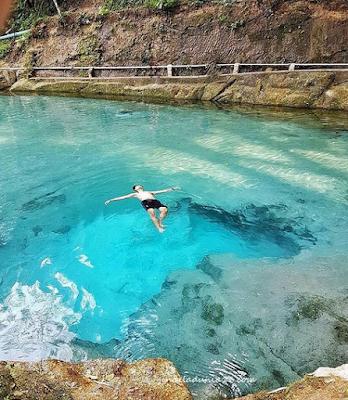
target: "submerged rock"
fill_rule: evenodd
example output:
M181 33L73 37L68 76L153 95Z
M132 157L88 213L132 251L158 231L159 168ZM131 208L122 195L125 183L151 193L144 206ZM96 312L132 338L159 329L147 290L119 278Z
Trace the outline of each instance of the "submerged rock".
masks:
M297 324L301 319L316 320L321 317L323 313L329 309L330 302L321 296L315 295L309 296L301 295L297 297L289 299L286 303L288 304L290 308L294 307L294 310L291 315L292 320Z
M279 260L263 259L239 259L230 253L204 257L196 270L174 271L168 276L160 294L156 296L156 304L148 300L130 319L130 326L139 323L147 316L147 335L140 340L130 331L123 345L125 349L139 348L156 349L155 354L173 360L180 370L185 372L187 378L230 378L227 382L218 383L213 382L203 383L188 380L190 388L200 400L236 397L260 390L272 390L301 378L305 374L314 370L321 364L332 366L342 364L346 359L348 341L346 295L346 258L335 259L335 275L329 267L332 258L315 257L303 255L294 259ZM213 390L214 396L208 395Z
M74 355L71 361L73 362L85 359L107 358L111 358L115 357L114 354L115 348L121 343L116 339L112 339L108 342L104 343L96 343L85 340L82 340L78 338L74 338L72 342L71 341L71 346L73 350Z
M172 363L164 359L148 359L128 364L121 360L111 359L97 359L78 364L73 364L55 360L28 363L20 362L0 362L0 393L1 399L14 400L87 400L101 399L106 400L125 399L130 400L134 399L192 400L191 394Z
M55 204L64 204L66 201L66 196L63 194L52 196L55 192L51 192L44 195L31 200L23 204L20 208L21 211L30 211L30 212L42 209L45 207Z
M279 247L285 249L290 256L300 253L300 246L299 241L304 244L315 244L317 239L313 235L306 226L304 222L299 221L295 220L292 215L287 215L287 207L282 204L275 204L259 206L252 204L248 204L240 208L229 211L219 208L200 204L192 202L188 209L190 213L196 214L213 222L219 223L226 229L232 232L236 235L240 235L251 242L258 242L261 238L276 243ZM210 271L210 275L216 279L222 276L216 267L205 259L198 268Z
M221 325L223 321L224 317L224 310L222 305L214 302L211 296L207 296L206 300L204 303L204 307L201 316L204 320L216 325Z
M38 236L39 233L42 232L42 227L38 225L37 225L33 227L32 226L32 231L33 231L35 236Z
M63 225L57 228L52 231L54 233L65 235L69 233L72 228L70 225Z

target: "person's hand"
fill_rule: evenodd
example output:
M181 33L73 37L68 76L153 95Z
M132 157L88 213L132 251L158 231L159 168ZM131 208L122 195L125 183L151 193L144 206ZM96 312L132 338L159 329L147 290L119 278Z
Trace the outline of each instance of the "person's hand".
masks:
M108 201L105 201L105 205L108 205L110 202L110 200L106 200Z
M177 186L178 187L174 187L171 189L176 190L180 190L181 188Z

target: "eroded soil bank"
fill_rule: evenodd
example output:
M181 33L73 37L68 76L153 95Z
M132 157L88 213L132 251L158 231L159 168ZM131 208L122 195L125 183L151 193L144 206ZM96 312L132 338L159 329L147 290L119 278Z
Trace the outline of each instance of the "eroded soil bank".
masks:
M211 2L200 4L185 5L166 12L147 8L131 8L102 15L100 11L101 0L84 0L69 7L69 2L62 3L63 18L52 17L34 27L29 38L14 41L10 50L6 57L0 60L1 65L34 66L75 65L151 65L219 63L276 63L295 62L299 63L322 62L348 63L348 4L346 0L292 1L260 0L241 0L222 4Z

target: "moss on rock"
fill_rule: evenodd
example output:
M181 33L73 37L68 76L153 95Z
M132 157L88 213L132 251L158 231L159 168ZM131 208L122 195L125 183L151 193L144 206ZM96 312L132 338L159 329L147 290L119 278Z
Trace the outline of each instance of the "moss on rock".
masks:
M102 44L100 40L95 34L90 34L86 37L82 37L79 42L78 46L78 50L81 66L99 65L101 63L103 50Z
M206 77L178 78L154 77L110 79L86 78L47 79L34 78L17 82L12 86L11 91L27 91L47 93L56 93L90 94L124 96L147 100L155 99L162 100L186 100L190 101L205 100L211 100L225 104L251 104L273 106L282 106L300 108L319 108L348 110L348 83L344 80L348 79L348 72L318 71L297 71L295 72L270 72L243 74L237 74L230 77ZM340 83L335 82L340 74Z
M221 325L223 321L224 317L224 310L222 305L218 303L213 302L211 296L207 296L204 301L203 308L201 315L201 318L208 322L213 324L216 325Z

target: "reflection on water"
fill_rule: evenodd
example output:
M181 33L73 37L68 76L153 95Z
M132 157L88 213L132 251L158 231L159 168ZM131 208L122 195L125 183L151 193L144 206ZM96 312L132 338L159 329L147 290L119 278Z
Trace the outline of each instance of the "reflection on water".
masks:
M251 390L281 386L320 365L334 366L343 361L347 345L345 322L348 317L345 312L347 278L346 267L348 242L347 121L340 113L247 107L221 109L214 104L178 107L130 102L54 97L0 97L0 249L1 357L8 359L36 359L50 357L78 360L86 358L112 356L132 360L148 357L168 357L186 377L212 378L208 383L191 382L190 386L199 399L238 395ZM164 194L160 200L169 206L168 227L163 235L157 232L146 214L135 199L103 206L105 199L130 192L133 185L139 183L152 190L181 185L183 191Z

